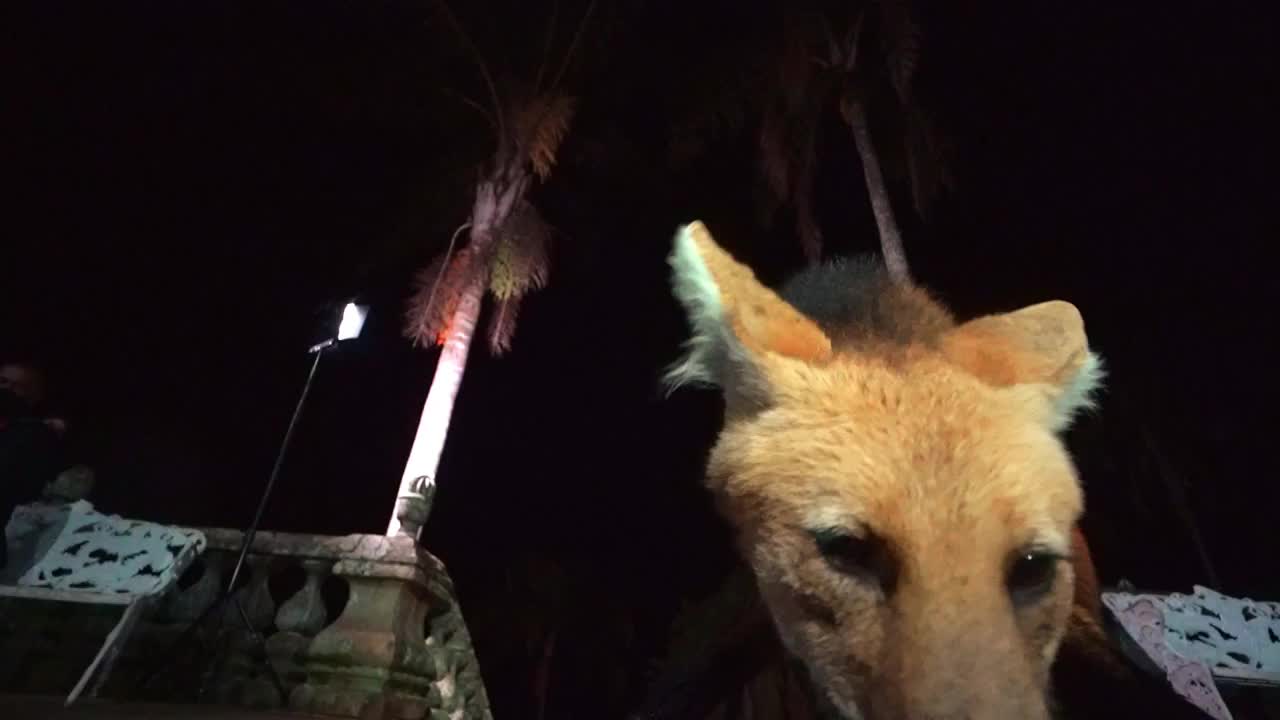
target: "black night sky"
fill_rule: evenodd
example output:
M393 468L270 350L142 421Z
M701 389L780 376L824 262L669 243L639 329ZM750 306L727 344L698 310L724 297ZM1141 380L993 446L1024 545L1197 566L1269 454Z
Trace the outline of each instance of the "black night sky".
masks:
M326 357L264 526L271 529L327 533L382 532L434 367L435 352L414 349L399 334L409 278L466 218L469 177L456 169L485 159L484 127L441 86L481 96L475 75L452 49L429 2L46 3L10 22L6 111L0 356L34 357L48 369L57 408L71 423L78 452L99 474L93 501L103 510L176 523L241 526L248 523L302 383L324 306L356 293L373 304L365 338ZM922 223L896 187L913 273L964 317L1059 297L1076 303L1112 372L1102 411L1071 432L1091 505L1085 523L1105 583L1127 578L1147 589L1184 591L1209 581L1168 487L1183 486L1224 592L1275 600L1280 465L1275 460L1275 280L1263 250L1276 238L1274 11L1257 4L926 2L919 90L956 149L956 187ZM533 197L559 231L550 286L528 298L510 356L495 360L476 343L456 410L426 544L454 573L500 716L518 715L520 640L483 625L513 603L512 584L549 562L563 571L582 628L566 634L566 669L602 641L590 628L622 614L645 645L655 643L680 596L709 588L727 549L698 483L698 472L720 417L715 397L693 392L664 400L657 379L686 331L666 283L665 255L677 224L701 217L771 284L803 263L788 221L765 230L754 221L755 170L751 137L722 141L687 171L662 165L669 126L696 68L713 61L725 36L743 36L769 19L750 4L622 2L606 42L589 43L581 112L553 177ZM878 248L856 153L833 112L818 176L819 213L832 255ZM527 72L502 38L529 32L533 11L456 3L494 64ZM624 661L642 668L639 649Z

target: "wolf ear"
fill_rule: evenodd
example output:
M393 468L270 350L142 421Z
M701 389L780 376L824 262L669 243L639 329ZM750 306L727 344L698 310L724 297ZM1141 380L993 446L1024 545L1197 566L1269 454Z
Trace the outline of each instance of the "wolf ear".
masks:
M953 362L994 386L1030 385L1041 387L1052 403L1051 426L1055 431L1067 428L1078 411L1094 406L1093 393L1100 387L1104 374L1100 357L1089 350L1082 317L1076 307L1064 301L1051 301L1026 307L1016 311L978 318L954 328L942 340L942 352Z
M814 363L824 362L832 356L831 342L820 328L756 279L752 271L720 247L703 224L696 221L678 229L670 259L674 294L685 310L693 331L684 358L669 369L665 379L670 391L685 385L712 385L724 389L727 402L744 401L763 402L766 391L761 361L771 355Z

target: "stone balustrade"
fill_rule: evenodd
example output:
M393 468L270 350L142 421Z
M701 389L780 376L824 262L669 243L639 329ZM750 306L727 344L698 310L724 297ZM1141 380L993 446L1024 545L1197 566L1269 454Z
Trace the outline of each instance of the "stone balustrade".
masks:
M314 714L375 719L490 720L488 702L467 631L444 565L409 538L374 535L325 536L260 532L255 537L233 595L240 603L228 602L211 611L230 578L244 535L238 530L203 528L209 547L139 627L103 689L104 698L193 701L290 710ZM40 668L44 683L60 683L84 667L78 659L104 637L102 608L6 607L0 626L0 646L11 645L19 653L0 660L0 692L60 692L57 687L41 687L33 668ZM175 644L185 630L204 615L199 631ZM157 669L144 688L138 688L140 677ZM273 668L285 694L283 699L269 668Z

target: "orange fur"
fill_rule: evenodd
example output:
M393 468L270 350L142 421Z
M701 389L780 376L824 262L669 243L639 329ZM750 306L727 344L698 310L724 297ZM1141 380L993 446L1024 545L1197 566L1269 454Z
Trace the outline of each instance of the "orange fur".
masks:
M832 343L831 333L756 281L752 273L717 246L706 228L696 223L683 229L672 257L678 292L694 323L696 349L683 371L722 386L731 412L710 456L706 481L733 527L779 635L834 706L850 717L878 720L920 718L1046 718L1050 667L1067 627L1079 583L1097 588L1076 525L1084 503L1075 470L1056 432L1087 395L1092 375L1080 380L1090 355L1078 312L1069 303L1052 302L956 325L921 292L886 287L878 312L897 312L906 330ZM1035 552L1075 559L1079 581L1070 562L1041 562L1047 573L1031 595L1010 595L1011 567ZM824 533L848 536L859 550L851 565L838 567L815 539ZM751 403L735 407L738 385L752 385ZM916 318L927 318L928 327L911 333Z

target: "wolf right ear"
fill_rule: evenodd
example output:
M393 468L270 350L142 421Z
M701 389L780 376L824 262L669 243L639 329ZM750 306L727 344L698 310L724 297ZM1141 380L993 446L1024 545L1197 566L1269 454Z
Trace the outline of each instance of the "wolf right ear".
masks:
M693 331L683 359L668 370L665 379L670 390L686 385L709 385L723 388L728 404L764 402L768 384L766 362L770 356L822 364L832 356L831 339L814 323L757 280L752 271L720 247L703 224L696 221L679 228L669 262L673 270L673 291L686 312Z
M1104 374L1100 357L1090 350L1081 315L1076 307L1064 301L1050 301L1026 307L1015 311L981 317L958 326L943 337L942 351L954 362L993 386L1019 385L1038 388L1050 400L1051 410L1048 422L1055 431L1065 429L1079 411L1094 406L1094 392L1100 387Z

